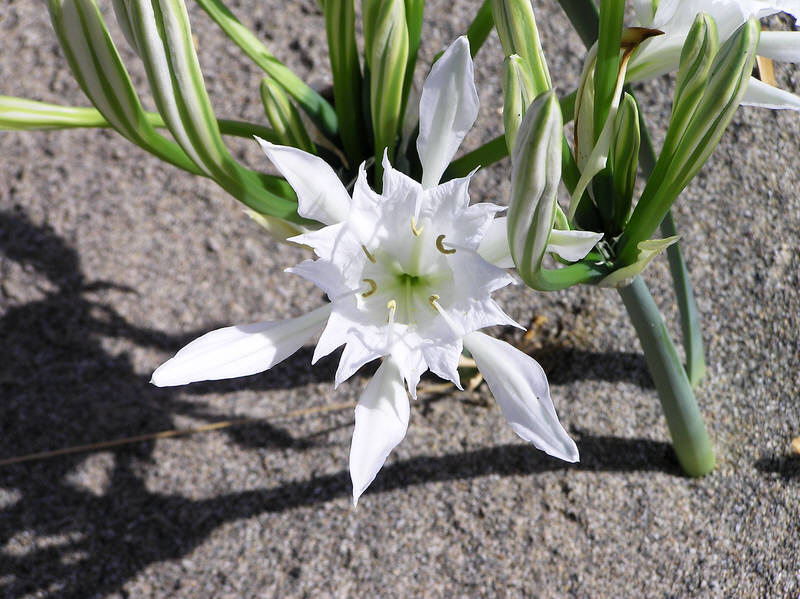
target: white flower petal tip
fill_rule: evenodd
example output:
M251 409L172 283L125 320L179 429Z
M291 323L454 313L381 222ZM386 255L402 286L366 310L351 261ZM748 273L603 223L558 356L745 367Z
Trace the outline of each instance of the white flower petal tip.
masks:
M503 414L516 434L551 456L570 462L577 462L579 458L578 447L560 424L552 402L546 377L540 365L526 354L501 341L475 331L464 338L464 346L472 353L479 370L485 379Z
M477 117L479 106L478 94L474 82L474 69L467 38L462 36L453 43L433 66L430 73L424 83L420 100L420 122L417 149L423 169L422 187L429 188L436 185L456 152L467 132L471 128Z
M277 145L256 137L263 150L269 159L287 180L298 196L298 214L306 218L313 219L327 225L344 221L347 217L350 201L348 193L331 167L323 159L293 147Z
M160 387L181 385L199 381L227 379L254 374L265 371L290 356L321 330L325 320L330 313L330 305L325 305L303 316L285 321L260 323L222 328L208 333L195 340L182 349L171 359L160 366L153 374L150 383Z
M572 262L576 262L584 258L603 237L603 233L597 233L589 231L571 230L572 231L553 229L549 238L546 251L554 253L564 259Z
M356 506L359 498L372 482L384 464L390 453L405 437L409 421L410 407L401 372L394 360L387 358L383 362L363 392L355 409L355 424L351 447L349 466L353 489L353 505Z

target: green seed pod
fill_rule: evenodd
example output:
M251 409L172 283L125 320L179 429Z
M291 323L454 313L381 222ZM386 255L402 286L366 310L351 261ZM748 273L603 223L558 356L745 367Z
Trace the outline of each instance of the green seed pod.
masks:
M625 93L617 112L609 155L608 164L612 178L615 200L613 218L613 222L617 231L621 231L629 216L636 177L641 139L638 108L631 94Z
M534 95L538 95L552 87L549 73L542 49L533 11L530 0L492 0L492 11L496 29L506 56L517 54L530 66L534 88Z
M523 281L529 286L537 288L537 279L555 219L557 190L561 174L561 160L563 124L558 98L552 90L539 95L527 111L518 132L512 154L512 187L508 218L508 237L512 258Z
M535 98L534 85L530 70L524 59L517 55L511 55L504 60L503 82L504 98L503 117L506 143L510 154L513 150L516 136L526 111Z
M316 153L315 147L302 121L300 114L291 102L281 86L271 78L265 77L262 81L260 87L261 98L267 117L281 144L296 147L310 153Z

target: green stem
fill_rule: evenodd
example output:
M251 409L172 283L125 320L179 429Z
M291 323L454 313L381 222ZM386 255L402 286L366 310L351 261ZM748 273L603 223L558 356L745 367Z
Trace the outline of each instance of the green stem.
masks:
M714 452L690 384L665 324L647 287L641 277L637 275L631 284L618 290L637 333L666 418L678 460L684 471L690 476L699 477L712 471L715 465Z
M687 375L692 386L696 386L704 375L706 369L700 319L689 274L684 260L679 241L668 247L666 252L679 311L686 362ZM640 120L640 126L642 143L640 151L640 166L646 178L651 174L656 161L655 151L645 123ZM670 237L678 234L671 211L666 214L660 226L663 237Z

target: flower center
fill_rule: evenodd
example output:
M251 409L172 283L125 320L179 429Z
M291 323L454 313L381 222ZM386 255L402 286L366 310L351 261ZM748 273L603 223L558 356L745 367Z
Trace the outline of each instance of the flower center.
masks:
M450 297L453 280L453 274L447 258L457 251L446 245L445 235L436 235L433 227L427 219L418 224L412 219L406 234L391 236L384 240L374 249L362 248L367 258L362 272L363 290L359 296L359 303L362 308L373 314L376 321L380 318L383 323L390 322L412 326L424 326L439 315L438 300L442 297Z

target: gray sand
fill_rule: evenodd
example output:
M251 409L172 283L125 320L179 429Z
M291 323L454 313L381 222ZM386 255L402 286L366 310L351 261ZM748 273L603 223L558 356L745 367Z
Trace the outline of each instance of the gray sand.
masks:
M544 316L532 341L509 329L497 333L528 350L546 368L560 418L579 443L581 464L565 465L526 445L509 429L486 389L423 396L413 406L409 433L354 511L346 462L352 430L352 410L282 420L0 468L0 595L11 597L797 597L800 593L800 461L789 445L800 432L798 340L800 195L796 188L799 114L741 109L713 158L679 201L676 214L703 319L709 369L697 393L719 456L712 475L697 481L681 476L637 340L615 292L590 287L543 295L518 286L498 294L502 306L524 325ZM189 339L220 325L296 316L321 303L321 293L283 270L307 256L270 239L217 186L164 165L109 131L0 133L0 387L2 391L0 458L232 418L268 418L293 410L356 399L372 371L368 369L333 391L336 355L311 368L309 347L265 375L173 389L149 386L149 373ZM55 42L43 3L4 0L0 9L0 92L53 102L86 104ZM329 79L321 17L313 0L286 3L241 0L230 5L300 75L322 85ZM191 11L209 89L219 116L264 121L257 95L259 73L194 5ZM563 93L576 84L583 48L557 7L536 7L551 68ZM500 132L500 44L493 35L476 60L483 111L466 145L472 148ZM466 28L475 2L430 2L423 46L424 63ZM508 165L506 161L476 176L473 199L506 202ZM658 259L645 276L668 320L676 319L665 260ZM652 123L662 123L669 110L668 79L639 89ZM233 141L230 147L243 162L266 169L266 160L252 142ZM779 68L780 85L800 90L800 70ZM144 90L141 68L123 48L139 90Z

